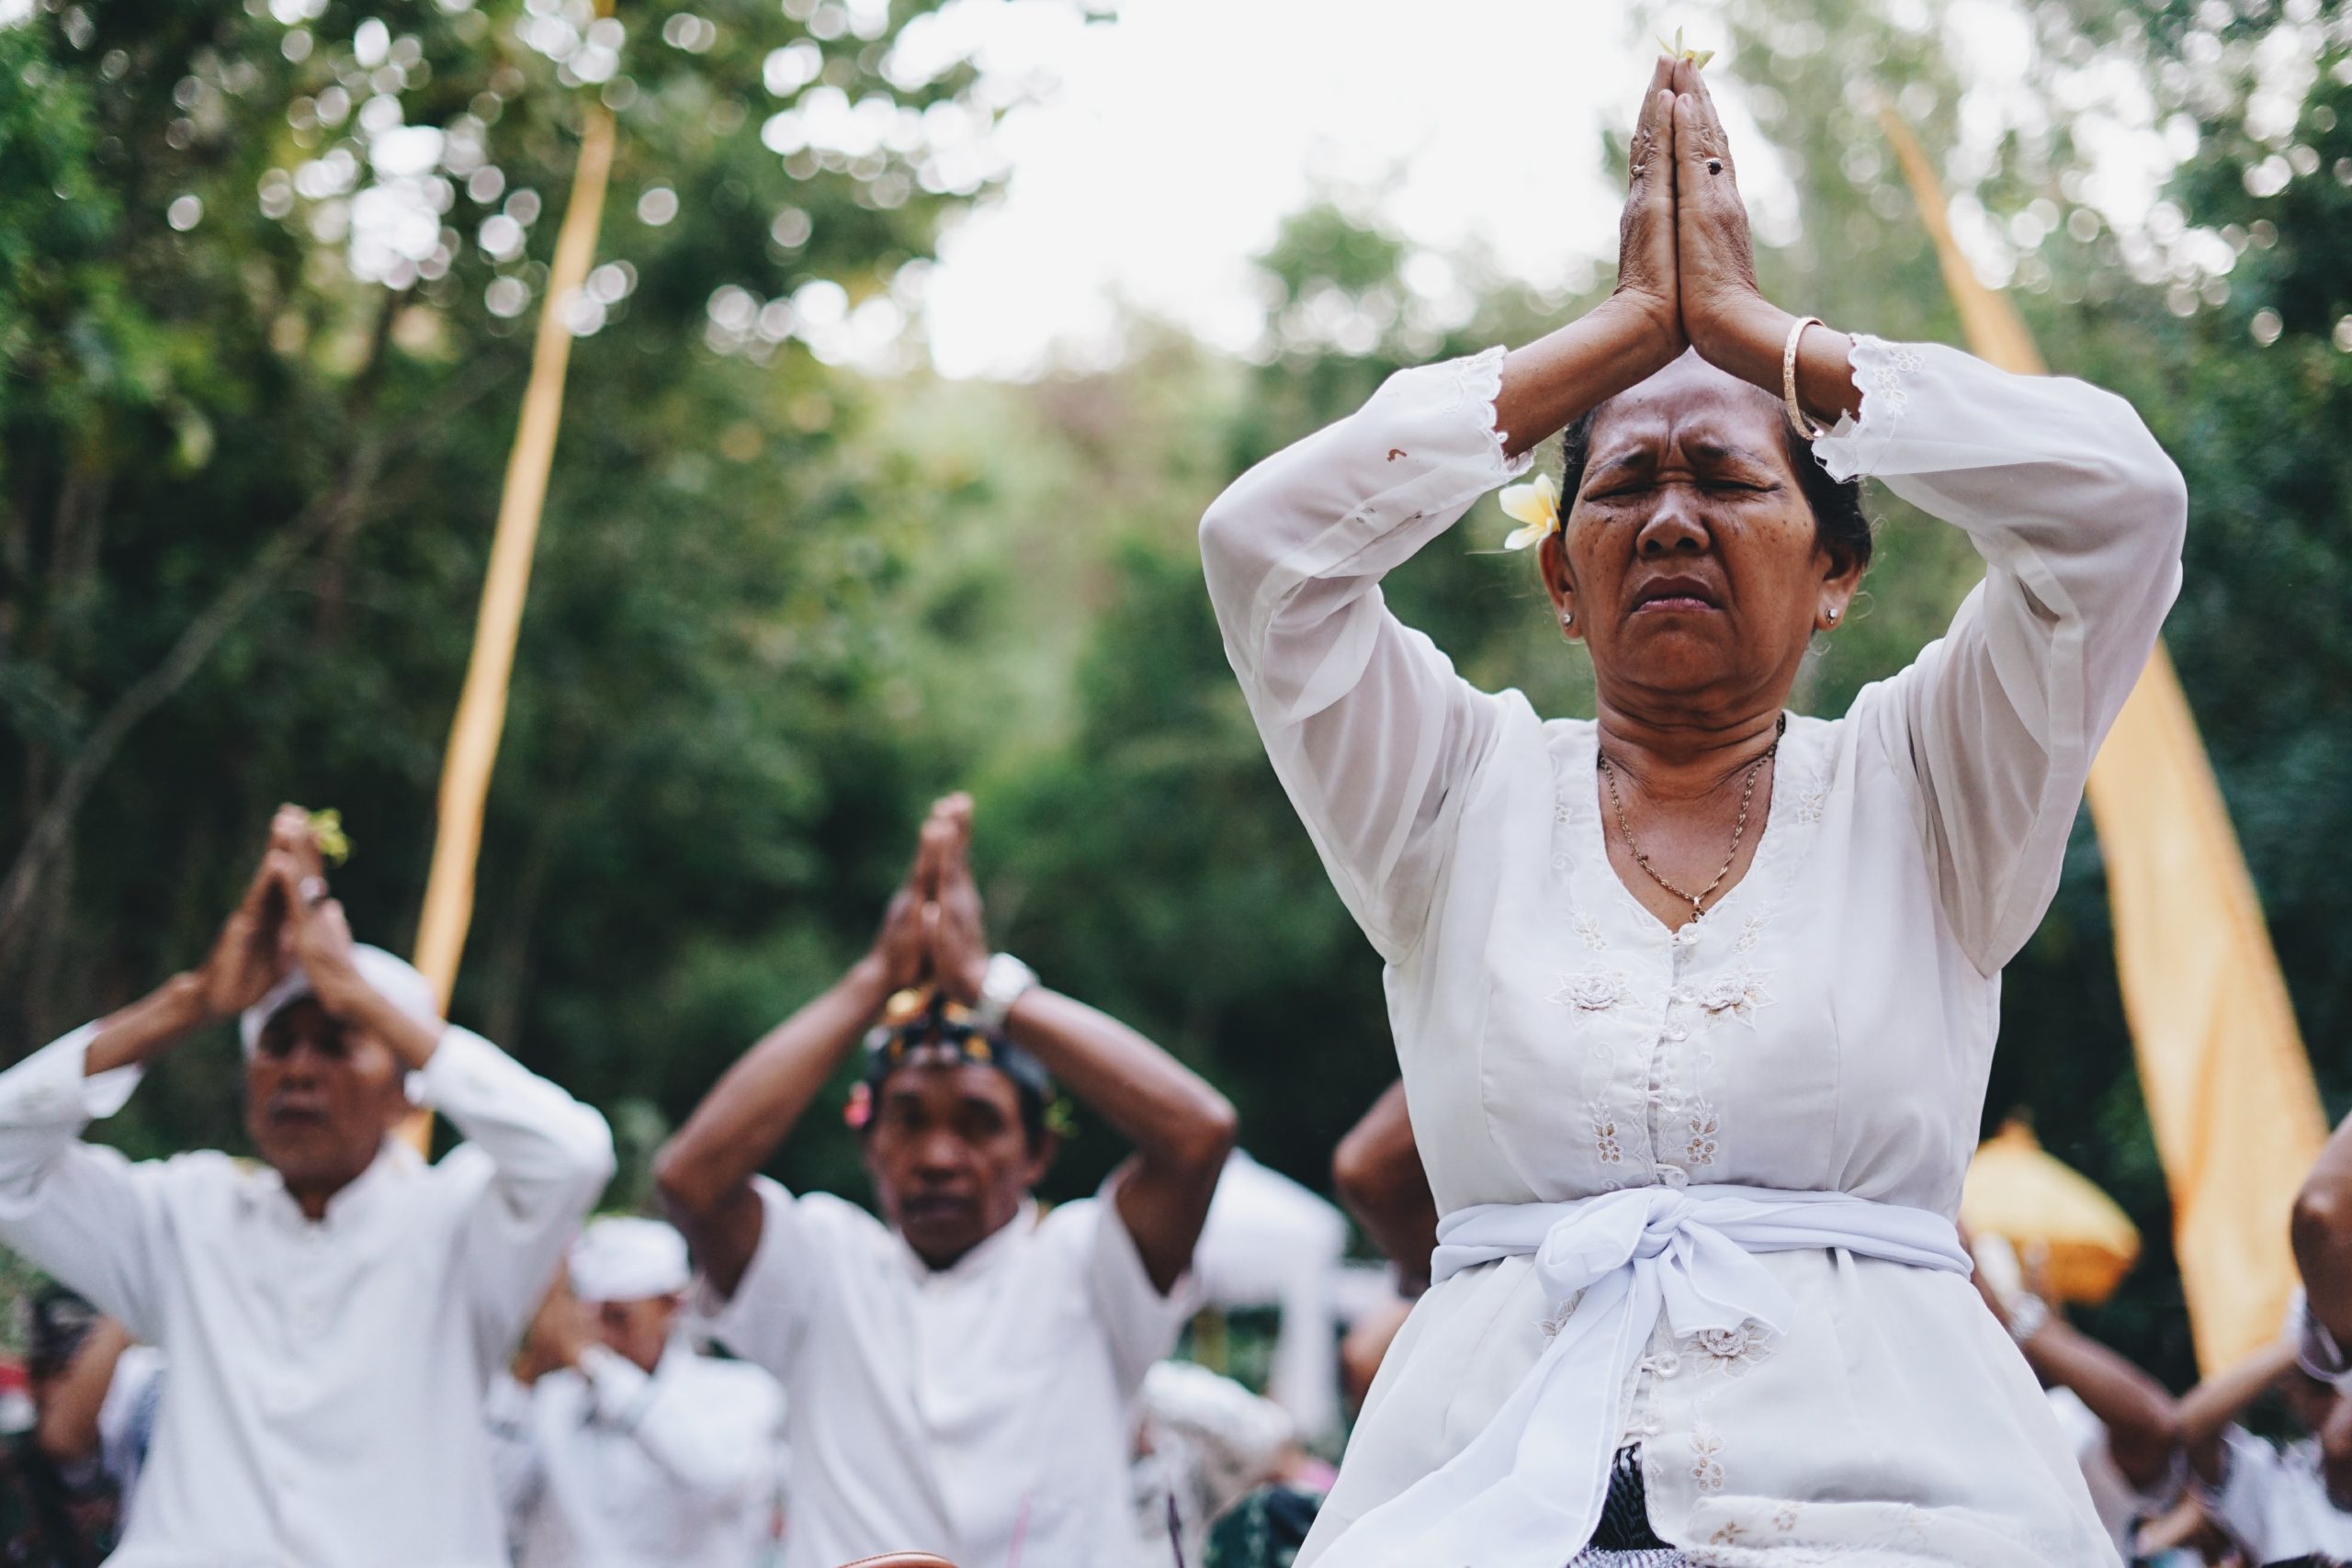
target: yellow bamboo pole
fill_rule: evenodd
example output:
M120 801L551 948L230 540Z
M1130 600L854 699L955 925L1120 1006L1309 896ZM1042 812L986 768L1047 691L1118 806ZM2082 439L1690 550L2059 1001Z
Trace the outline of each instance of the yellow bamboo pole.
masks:
M532 366L505 475L469 664L451 728L439 790L436 835L417 936L415 961L447 1009L470 923L484 807L503 727L511 673L558 433L573 334L566 320L568 304L583 287L594 258L616 138L612 116L601 103L588 99L575 175L537 321ZM421 1148L429 1135L430 1114L419 1113L406 1129Z
M2106 867L2120 987L2148 1112L2174 1207L2175 1245L2200 1368L2211 1373L2276 1337L2297 1278L2287 1231L2290 1202L2325 1139L2328 1128L2260 905L2192 715L2165 649L2159 644L2095 761L2086 791ZM1952 238L1939 181L1906 125L1888 107L1881 118L1914 194L1973 351L1989 362L2021 374L2046 368L2011 299L1981 283Z

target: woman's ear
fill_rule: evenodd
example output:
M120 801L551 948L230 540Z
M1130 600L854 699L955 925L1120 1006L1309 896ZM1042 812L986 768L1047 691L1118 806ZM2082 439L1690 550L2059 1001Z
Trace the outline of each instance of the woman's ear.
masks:
M1842 567L1832 558L1822 583L1815 617L1816 630L1833 630L1844 622L1860 585L1865 570L1863 562L1849 559Z
M1583 633L1574 585L1568 573L1562 534L1555 531L1543 539L1538 547L1537 564L1545 590L1553 604L1565 640L1577 640Z

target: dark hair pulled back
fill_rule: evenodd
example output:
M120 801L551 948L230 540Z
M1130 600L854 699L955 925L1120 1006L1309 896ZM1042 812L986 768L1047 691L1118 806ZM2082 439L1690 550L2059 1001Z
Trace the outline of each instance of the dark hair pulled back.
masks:
M1873 553L1873 530L1863 510L1860 480L1841 481L1831 476L1805 442L1784 419L1775 419L1786 453L1815 520L1817 542L1842 570L1849 565L1867 569ZM1575 499L1590 456L1591 441L1597 419L1609 405L1606 400L1574 421L1562 434L1563 464L1560 508L1564 520Z

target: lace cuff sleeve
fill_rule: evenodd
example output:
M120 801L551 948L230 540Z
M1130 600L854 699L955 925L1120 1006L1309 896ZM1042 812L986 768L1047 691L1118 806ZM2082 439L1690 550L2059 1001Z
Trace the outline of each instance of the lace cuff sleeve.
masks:
M1497 346L1473 357L1394 375L1359 412L1259 464L1226 491L1204 516L1200 535L1204 570L1227 649L1271 759L1342 898L1376 947L1393 961L1414 943L1442 850L1449 792L1491 728L1494 699L1461 682L1442 652L1388 614L1380 580L1451 526L1480 495L1530 467L1531 457L1507 458L1494 419L1505 351Z

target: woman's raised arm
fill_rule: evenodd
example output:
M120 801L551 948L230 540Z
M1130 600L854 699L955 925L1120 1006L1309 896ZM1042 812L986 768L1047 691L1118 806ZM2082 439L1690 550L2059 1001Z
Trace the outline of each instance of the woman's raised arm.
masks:
M2141 673L2179 583L2187 496L2178 472L2127 401L2075 379L2008 374L1951 347L1890 344L1813 326L1801 335L1796 395L1808 420L1835 423L1814 453L1836 479L1876 476L1902 499L1964 530L1986 564L1985 581L1959 609L1948 634L1898 677L1859 697L1851 716L1877 730L1878 752L1906 771L1947 914L1970 958L1987 974L2003 965L2033 932L2056 887L2063 854L2098 747ZM1679 257L1685 331L1702 357L1777 396L1783 395L1782 352L1798 320L1758 293L1728 146L1703 83L1692 70L1678 77Z
M1358 412L1266 459L1235 482L1210 508L1200 529L1204 571L1227 651L1273 763L1350 911L1385 958L1398 960L1418 940L1456 784L1491 736L1497 702L1459 681L1444 654L1388 614L1378 583L1497 485L1526 470L1532 447L1590 407L1669 364L1684 348L1673 307L1669 65L1661 61L1638 128L1617 292L1583 318L1507 356L1503 349L1393 376Z

